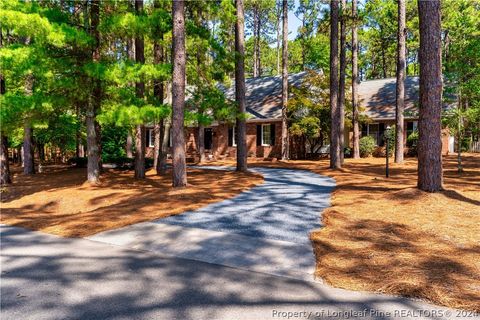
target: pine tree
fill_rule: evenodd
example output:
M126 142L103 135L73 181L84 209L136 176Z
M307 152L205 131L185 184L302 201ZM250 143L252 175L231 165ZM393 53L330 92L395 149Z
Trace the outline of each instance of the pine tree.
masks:
M287 113L288 109L288 5L287 0L283 0L282 7L283 14L282 17L283 25L282 66L282 138L282 143L281 148L282 156L282 160L287 160L289 157L289 147L288 124L288 117Z
M185 91L185 71L186 63L185 40L185 2L182 0L172 0L173 31L172 36L173 45L172 50L173 75L172 82L172 109L173 107L172 121L173 163L173 187L187 187L187 181L186 165L185 150L184 123Z
M402 163L404 156L404 117L405 93L406 48L406 7L405 0L398 0L398 20L397 43L397 50L396 93L396 110L395 133L395 163Z
M440 0L420 0L418 3L420 38L420 49L419 53L420 71L420 107L418 127L419 132L418 147L418 188L425 191L432 192L442 190L443 179L442 164L441 120L442 102L442 83L441 38L441 23Z
M344 137L340 137L341 118L340 109L338 105L339 89L338 66L338 26L339 16L338 0L331 0L330 7L330 110L331 114L330 153L330 168L335 169L342 168L341 145L340 139Z
M238 106L238 114L236 122L237 154L237 171L247 171L247 155L246 132L246 123L244 117L246 110L245 87L245 77L244 58L245 54L244 35L244 4L243 0L235 0L236 8L235 42L235 51L236 55L235 62L235 82L236 102Z

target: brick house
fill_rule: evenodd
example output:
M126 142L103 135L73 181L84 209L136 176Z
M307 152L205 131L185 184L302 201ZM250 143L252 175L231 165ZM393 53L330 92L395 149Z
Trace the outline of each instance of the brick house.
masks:
M272 76L246 79L246 104L248 116L247 121L247 148L249 157L264 158L279 158L281 153L281 76ZM362 111L370 120L361 126L362 136L368 135L373 136L378 146L383 146L383 135L386 127L395 123L395 78L372 80L359 83L359 100ZM207 157L219 159L235 157L236 151L235 127L226 123L213 123L211 126L204 128L204 140ZM405 114L405 138L416 129L418 118L418 77L408 77L406 81ZM194 157L198 156L197 151L198 128L188 127L185 135L187 155ZM147 140L146 157L153 157L154 140L152 127L146 129ZM289 86L300 86L307 72L301 72L289 75ZM449 150L450 137L446 133L442 138L445 152ZM234 88L232 87L224 90L227 98L234 100L235 96ZM351 145L352 134L346 127L345 140L345 145ZM291 150L296 146L290 145Z
M386 127L395 125L396 87L396 78L389 78L385 79L372 80L361 82L358 87L359 95L359 102L362 109L362 113L368 117L370 121L361 125L361 136L369 135L373 137L378 146L383 146L384 142L383 138ZM405 100L404 123L404 142L407 143L407 138L413 131L417 130L419 109L418 105L419 97L419 77L407 77L405 83ZM443 130L442 135L442 153L453 152L454 139L448 134L448 130ZM445 104L444 109L451 107L449 104ZM352 134L350 132L347 136L351 139Z

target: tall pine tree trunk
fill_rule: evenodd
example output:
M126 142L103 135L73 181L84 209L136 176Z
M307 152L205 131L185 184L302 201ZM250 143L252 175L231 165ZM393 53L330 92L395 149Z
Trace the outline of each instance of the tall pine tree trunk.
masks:
M8 151L8 143L7 138L4 133L0 131L0 186L2 186L11 183L11 179L9 166ZM6 89L5 80L3 74L0 74L0 95L5 95ZM0 48L2 45L2 41L0 41Z
M172 88L172 105L173 111L172 115L173 155L173 187L185 187L187 183L185 148L184 125L185 88L185 69L186 65L185 38L185 4L184 0L172 0L173 24L172 43L173 41L172 52L173 67Z
M136 126L135 135L135 178L140 179L145 179L145 148L146 142L145 127L143 124L139 124ZM137 63L142 64L145 62L144 51L144 40L142 35L137 35L135 38L135 59ZM144 82L136 82L135 86L136 88L136 94L137 98L142 99L144 98L145 85ZM135 0L135 11L137 16L140 16L143 12L143 0Z
M406 55L406 7L405 0L398 0L398 19L397 42L397 55L396 86L396 111L395 134L395 163L402 163L404 159L404 114L405 86Z
M283 34L282 57L282 131L281 144L282 160L287 160L289 157L289 147L288 124L288 114L287 116L288 106L288 5L287 0L283 0L282 4L283 14Z
M419 55L420 69L420 107L418 129L419 129L418 150L418 188L425 191L432 192L442 190L443 178L441 149L442 151L441 133L442 89L441 33L441 23L440 0L420 0L418 3L419 19L420 41Z
M133 139L130 128L129 128L127 133L126 144L126 156L129 158L133 158L133 154L132 150L133 144Z
M33 130L30 124L26 120L24 127L24 137L23 141L24 159L24 174L30 175L35 173L34 158L33 134Z
M96 184L99 182L99 177L101 168L100 149L98 133L98 127L96 123L96 116L101 104L101 97L102 93L101 88L101 83L99 79L92 79L93 86L92 91L92 95L88 102L86 117L87 145L87 155L88 159L87 166L87 179L89 183ZM100 62L100 34L98 28L99 22L100 0L92 0L90 9L91 31L91 35L94 40L94 44L92 52L92 61L97 63Z
M4 136L2 132L0 135L0 186L3 186L11 183L11 178L9 166L8 151L8 142L6 136Z
M167 119L163 119L161 123L160 131L161 141L159 157L157 167L157 174L162 175L166 174L167 158L167 152L169 144L170 136L170 123Z
M339 90L339 97L338 107L340 116L339 125L339 140L340 158L343 166L344 160L344 135L345 113L345 95L346 87L345 89L346 75L346 18L347 20L346 11L346 0L341 0L341 6L340 13L341 11L340 22L340 67Z
M160 119L158 123L155 125L154 132L154 167L158 176L163 172L160 166L162 156L162 143L164 132L164 119ZM154 62L155 64L159 64L164 63L164 53L163 42L164 36L162 30L155 30L158 35L158 40L155 38L153 46ZM154 80L154 95L158 100L160 104L164 104L164 85L163 80ZM154 0L154 9L160 9L160 0Z
M358 25L357 27L358 19L358 13L357 0L352 0L352 15L353 19L352 36L352 110L353 138L353 158L356 159L360 158L359 145L359 141L360 137L358 117L359 116L358 107Z
M339 87L338 70L338 17L339 12L338 4L338 0L331 0L330 7L330 76L330 105L331 121L330 144L330 168L335 169L341 168L342 164L341 162L340 145L340 124L341 118L338 103L338 91Z
M240 115L236 121L237 164L236 171L247 171L247 155L246 132L246 122L243 115L246 111L245 88L244 59L245 54L244 31L244 0L236 0L236 13L235 36L235 49L236 53L235 66L235 84L236 102L238 106L238 112Z
M205 129L204 125L200 124L198 126L198 132L197 137L198 139L197 144L199 155L199 162L201 163L205 162L206 159L205 154L205 146L204 133Z

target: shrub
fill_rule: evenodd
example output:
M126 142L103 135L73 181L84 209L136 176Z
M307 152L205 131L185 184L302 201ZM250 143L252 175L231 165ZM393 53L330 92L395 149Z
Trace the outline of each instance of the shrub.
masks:
M413 156L417 156L417 152L418 136L418 131L413 131L407 138L408 155Z
M352 155L352 149L349 147L345 147L344 150L344 157L346 158L350 158Z
M370 136L363 136L359 141L359 146L360 156L363 157L367 157L371 156L376 147L376 144L374 138Z

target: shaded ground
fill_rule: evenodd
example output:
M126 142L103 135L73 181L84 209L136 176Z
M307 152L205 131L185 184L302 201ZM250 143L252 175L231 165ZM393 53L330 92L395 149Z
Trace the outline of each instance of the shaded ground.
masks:
M2 275L0 305L0 316L2 320L73 319L125 320L130 319L219 319L308 319L382 319L474 319L479 317L465 315L456 310L449 310L405 298L348 291L334 288L317 283L295 280L184 259L174 258L82 239L62 238L38 232L30 232L14 227L0 227ZM293 316L293 312L302 312L302 315Z
M225 171L193 169L188 169L189 188L174 190L171 186L171 174L159 178L151 170L144 181L132 179L133 173L129 171L121 171L107 170L102 176L102 183L98 186L85 185L85 169L74 169L62 166L49 168L49 172L28 176L17 173L14 178L14 184L2 191L1 222L7 224L69 237L81 237L91 235L106 230L117 228L144 221L148 221L196 209L203 206L229 198L262 182L263 178L259 174L229 172Z
M464 158L465 173L456 173L456 155L444 157L445 191L432 194L416 190L416 159L408 159L404 165L392 165L391 179L384 178L384 159L374 158L356 160L346 159L344 170L335 172L328 169L328 160L315 161L259 162L254 165L309 169L317 173L334 177L338 185L333 194L332 206L322 213L322 223L324 227L311 233L311 238L317 258L316 275L332 286L355 290L381 292L422 298L442 305L480 311L480 155L467 154Z

